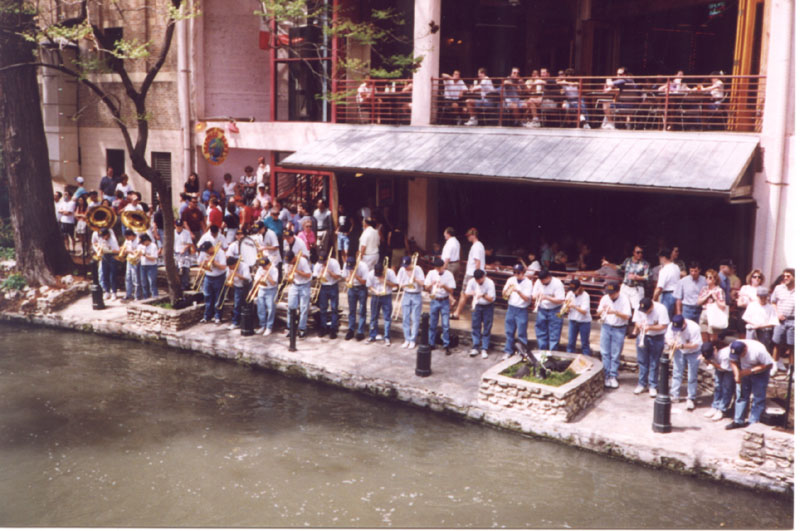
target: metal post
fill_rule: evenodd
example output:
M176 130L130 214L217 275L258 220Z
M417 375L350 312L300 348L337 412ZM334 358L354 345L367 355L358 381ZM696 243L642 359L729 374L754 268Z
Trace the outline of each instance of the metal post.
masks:
M658 393L654 403L654 414L652 428L654 432L663 433L667 433L671 432L671 400L669 394L669 365L670 361L667 352L663 351L659 361Z
M298 314L297 316L298 309L290 309L288 317L289 319L289 346L288 350L291 352L296 352L296 329Z
M789 368L787 375L788 378L784 417L782 422L783 428L788 429L789 423L789 418L790 412L792 405L792 386L794 375L794 363L792 363Z
M417 350L417 360L415 374L421 377L427 377L432 373L431 368L431 348L428 343L429 327L429 321L430 317L428 313L423 313L421 317L420 330L420 339L419 346Z
M99 285L98 262L94 261L91 272L92 272L92 282L90 289L92 300L92 308L95 310L102 310L106 308L103 298L103 292L101 286Z
M251 336L255 334L254 327L254 317L255 311L253 303L245 303L242 308L241 318L242 322L241 329L241 336Z

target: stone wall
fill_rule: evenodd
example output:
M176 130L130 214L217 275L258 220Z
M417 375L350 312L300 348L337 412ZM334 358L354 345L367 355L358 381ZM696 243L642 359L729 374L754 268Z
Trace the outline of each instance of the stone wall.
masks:
M169 298L156 298L130 303L127 307L127 313L128 321L137 326L153 332L168 331L176 332L197 324L203 316L204 304L196 304L180 310L167 309L152 305L156 302L167 302Z
M759 476L771 482L779 481L785 484L787 490L793 489L794 467L794 442L793 435L760 423L746 427L739 454L740 459L736 461L736 466L743 472Z
M604 386L601 361L592 358L584 358L593 363L591 367L576 378L559 387L544 385L501 375L504 370L520 361L519 355L512 358L491 369L483 375L479 393L479 400L492 405L526 413L537 417L567 422L574 418L603 394ZM558 357L573 359L578 355L558 352Z

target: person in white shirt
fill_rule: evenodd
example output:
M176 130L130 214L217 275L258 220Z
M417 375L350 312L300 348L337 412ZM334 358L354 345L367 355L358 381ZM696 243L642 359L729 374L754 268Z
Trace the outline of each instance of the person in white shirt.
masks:
M444 232L445 243L442 249L441 258L445 264L445 268L452 273L454 277L458 273L460 265L460 243L455 236L455 229L452 227L447 227Z
M158 246L152 240L148 234L144 233L139 238L139 250L141 255L140 264L140 282L142 289L144 299L153 298L158 297L157 286Z
M657 286L653 295L653 300L658 301L666 307L670 320L675 313L676 300L674 294L677 288L681 278L680 268L676 264L672 262L672 254L671 250L663 249L659 252L659 259L661 266L658 276Z
M228 257L239 258L240 254L240 249L241 243L244 238L244 232L241 228L236 230L234 241L229 244L225 252L227 258Z
M272 200L270 194L266 190L266 185L263 183L259 183L257 186L257 193L255 199L259 201L262 208L266 211L268 205L272 204Z
M760 342L753 340L741 340L733 342L730 346L729 359L735 381L738 385L733 422L725 426L726 429L735 429L760 422L760 418L766 407L766 394L773 360L766 348ZM748 420L744 421L752 393L753 398Z
M276 312L276 306L275 301L278 284L278 267L267 258L262 258L257 261L258 270L254 278L254 283L260 286L258 292L256 301L259 324L259 328L255 334L262 334L266 336L272 333Z
M197 253L192 241L191 232L185 229L180 221L176 219L174 233L174 251L176 264L179 269L182 289L187 291L190 287L190 268L192 264L192 256Z
M527 347L528 341L527 333L528 323L528 308L531 302L532 294L532 282L524 276L525 270L523 264L515 264L513 268L513 276L509 277L502 291L504 298L508 298L508 305L505 320L505 331L506 341L504 351L504 359L510 358L515 352L514 342L516 337L521 343Z
M471 228L467 231L466 236L471 245L467 260L465 275L463 280L461 293L456 310L450 317L452 319L458 319L466 301L465 289L477 269L485 270L485 248L482 242L478 238L478 232L476 228Z
M431 350L435 348L436 332L440 316L442 324L442 340L446 355L450 355L449 317L450 313L450 299L456 287L455 280L451 271L446 270L444 261L440 258L436 258L433 263L434 269L428 272L424 284L425 288L430 294L430 314L429 343Z
M232 180L232 175L229 173L225 173L223 179L223 189L224 199L223 210L226 211L228 203L232 203L234 198L236 194L236 184Z
M703 415L713 421L720 421L724 416L724 412L728 410L735 390L735 383L733 374L729 359L730 347L720 348L724 344L720 342L704 342L701 346L701 355L704 362L714 368L715 372L714 376L715 384L711 408Z
M317 201L317 207L313 212L312 216L316 222L316 228L317 244L321 252L327 255L333 232L333 219L332 214L324 200L321 199Z
M241 175L239 180L244 198L246 204L250 204L256 196L257 180L258 180L257 176L253 172L253 168L249 165L244 168L244 175Z
M128 204L123 208L123 211L138 211L143 212L144 210L141 204L140 205L140 200L139 195L135 192L129 192L127 196L128 200Z
M317 302L320 312L320 336L329 335L330 339L335 339L338 330L339 286L339 282L342 278L342 272L339 264L335 257L332 256L328 258L327 265L323 260L314 265L313 277L321 280L320 290Z
M496 295L494 282L487 276L482 268L478 268L474 272L473 276L465 288L464 292L467 297L472 297L472 348L469 356L477 356L480 348L482 360L488 358L489 341L494 318L493 312Z
M73 254L75 249L75 240L74 236L76 203L72 199L70 191L65 191L61 200L56 205L56 210L59 216L59 220L61 231L63 235L65 245Z
M115 191L120 191L126 196L133 191L133 187L129 182L129 177L125 174L120 175L120 182L116 184Z
M243 261L238 258L229 255L226 259L226 263L228 270L226 276L226 282L233 282L234 303L232 313L232 321L228 328L230 330L234 330L240 326L241 314L242 307L250 287L251 276L250 267Z
M308 317L310 300L310 288L312 273L311 264L307 258L308 254L304 253L297 264L289 291L288 300L288 307L290 311L299 308L298 337L303 339L306 335L306 329ZM288 259L289 255L294 261L295 253L287 254L287 263L292 263ZM310 256L316 261L315 252Z
M345 336L345 340L350 340L355 336L356 340L360 341L365 338L366 310L367 291L366 284L367 277L369 273L369 269L363 260L357 262L355 257L349 257L347 262L345 271L343 276L347 279L348 287L347 295L349 308L348 323L348 330Z
M376 221L372 218L366 218L363 222L363 230L359 240L359 247L361 254L361 260L366 266L368 270L372 270L377 263L379 258L379 251L380 237L376 228Z
M305 243L300 239L295 236L294 232L290 230L285 230L283 236L283 240L284 254L287 255L290 251L294 256L300 253L309 258L309 251Z
M633 394L639 394L649 387L649 393L651 397L655 398L657 394L658 370L659 357L663 354L665 333L670 320L666 307L662 304L645 297L640 301L639 308L634 313L633 319L635 327L634 332L637 336L636 340L637 350L637 361L639 370L638 383Z
M531 279L532 283L538 275L542 268L540 264L536 259L536 254L530 251L527 255L528 263L526 267L526 277ZM522 261L522 257L519 258Z
M257 159L258 164L256 170L256 175L259 183L267 185L271 172L270 165L266 162L265 157L259 156Z
M683 315L674 315L665 336L665 343L670 346L676 345L673 357L673 374L670 392L672 400L678 401L683 376L684 368L688 366L687 391L686 409L692 411L695 407L697 392L697 380L702 339L700 327L695 321L685 319Z
M598 305L597 311L601 321L601 331L600 346L605 378L605 387L615 389L619 387L617 379L619 368L621 353L624 343L626 328L631 315L630 303L626 296L621 294L619 284L613 282L605 285L604 289L605 293Z
M221 244L221 248L223 251L228 248L227 241L220 230L220 228L215 225L210 225L208 229L198 240L196 243L198 250L203 243L210 242L214 248L217 244ZM186 232L189 232L191 237L191 233L187 228Z
M121 253L127 258L125 281L126 291L126 295L123 301L131 301L135 299L143 299L142 290L140 283L140 259L141 251L138 250L139 243L135 233L130 229L125 229L124 232L125 241L122 246Z
M539 273L539 277L533 287L532 296L538 305L535 331L537 338L538 347L543 350L556 350L560 340L563 323L563 319L557 315L565 299L565 294L563 284L560 279L553 277L549 270L544 269Z
M698 302L699 296L706 284L706 280L700 273L700 266L698 262L694 261L688 264L689 274L684 277L680 280L674 293L673 294L676 300L676 314L681 314L686 319L699 323L700 316L702 312L702 308Z
M393 270L389 267L384 268L384 264L378 263L368 275L366 285L372 297L370 308L370 323L368 344L383 339L385 346L391 346L390 336L389 338L392 312L392 289L397 286L397 278ZM379 314L383 312L384 326L383 334L378 334L378 326Z
M397 274L399 287L402 291L401 307L402 313L402 322L404 337L402 348L414 349L416 345L416 338L418 333L422 307L421 291L424 285L425 277L421 266L415 265L412 270L412 259L408 256L404 256L401 261L401 267Z
M773 291L770 301L776 306L779 323L775 328L772 340L774 344L773 355L774 362L772 370L772 376L779 370L787 370L781 359L783 352L788 355L789 363L793 364L794 356L795 302L795 268L784 268L782 275L782 282Z
M766 348L770 348L774 329L779 323L776 306L768 302L769 292L767 286L759 286L756 290L757 300L749 303L742 316L746 324L746 338L760 341Z
M280 242L277 233L271 228L267 228L262 237L260 249L278 271L279 281L280 283L281 276L280 272L282 259L280 249Z
M204 310L204 316L199 323L207 323L213 317L216 324L221 323L221 309L217 309L216 304L225 281L227 269L227 261L224 252L221 247L218 250L215 245L210 241L206 241L198 245L199 252L198 261L206 270L203 280L203 289L205 309ZM209 255L217 249L216 253L212 256Z
M576 348L578 335L580 335L582 355L591 356L591 351L589 340L592 318L590 308L590 297L583 287L579 279L575 278L569 282L568 287L572 294L565 297L565 310L568 309L568 339L566 351L570 353L576 352Z
M114 255L118 253L120 249L119 244L116 238L108 228L105 228L100 230L100 235L97 246L95 248L96 252L101 251L103 255L101 260L102 264L102 275L100 275L99 282L105 294L106 299L116 300L116 280Z
M460 71L454 70L453 74L442 73L441 77L444 79L443 84L443 93L444 97L441 110L442 116L461 126L462 117L465 111L465 107L463 94L468 91L466 84L460 77Z

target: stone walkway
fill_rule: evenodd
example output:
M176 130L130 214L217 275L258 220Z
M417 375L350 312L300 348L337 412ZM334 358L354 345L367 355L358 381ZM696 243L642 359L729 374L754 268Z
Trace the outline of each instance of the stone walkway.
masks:
M724 431L724 421L714 423L702 417L710 403L710 396L700 396L697 410L689 412L679 403L672 406L672 433L660 434L652 432L653 401L647 394L633 395L636 373L622 372L619 389L606 391L601 398L570 423L532 417L478 400L478 390L483 374L501 361L501 354L495 351L486 359L468 357L468 348L458 348L450 357L436 349L432 356L432 375L423 379L415 375L416 352L400 348L401 338L395 335L391 346L339 339L318 338L315 333L297 343L297 352L288 352L288 340L281 332L268 336L242 337L238 330L229 331L225 325L199 324L177 333L135 327L127 322L125 305L107 300L108 309L93 312L90 297L85 297L54 314L28 316L4 314L1 318L143 340L160 340L171 346L280 371L287 375L325 382L345 388L390 398L438 411L445 411L478 421L536 436L546 437L593 451L622 457L645 464L735 483L748 487L793 494L793 436L760 424L741 430ZM741 457L745 435L750 440L762 440L761 449L751 446ZM775 440L780 448L791 448L788 458L783 450L774 455Z

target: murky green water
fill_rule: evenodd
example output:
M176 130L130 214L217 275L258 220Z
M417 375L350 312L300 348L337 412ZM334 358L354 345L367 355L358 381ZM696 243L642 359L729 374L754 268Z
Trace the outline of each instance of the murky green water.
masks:
M0 526L182 526L503 527L760 527L792 527L792 501L657 471L412 408L179 351L74 333L0 325Z

